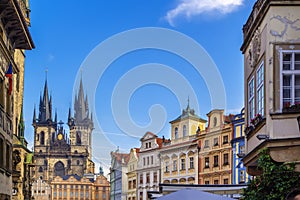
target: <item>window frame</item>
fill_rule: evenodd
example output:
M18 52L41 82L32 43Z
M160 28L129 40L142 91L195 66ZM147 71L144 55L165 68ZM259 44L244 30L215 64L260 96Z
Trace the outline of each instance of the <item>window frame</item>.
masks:
M250 120L254 118L255 114L255 80L253 75L248 82L247 84L248 90L248 99L247 97L248 101L248 119L249 117L248 121L250 122ZM252 86L253 84L253 88Z
M261 114L259 115L264 116L265 110L265 82L265 66L264 61L262 61L259 66L257 70L256 71L256 76L255 89L256 95L255 99L256 103L255 107L256 113L254 113L254 117L257 114ZM261 96L262 94L262 96L259 100L259 95L262 90ZM259 71L262 70L262 74L260 76Z
M295 103L295 77L296 75L300 75L300 70L294 70L295 68L295 53L300 54L300 50L280 50L280 110L282 111L284 107L283 102L283 76L284 74L293 76L292 77L291 90L291 105L294 105ZM291 53L292 55L291 65L291 69L289 70L283 70L283 65L284 63L283 58L283 54L286 53Z

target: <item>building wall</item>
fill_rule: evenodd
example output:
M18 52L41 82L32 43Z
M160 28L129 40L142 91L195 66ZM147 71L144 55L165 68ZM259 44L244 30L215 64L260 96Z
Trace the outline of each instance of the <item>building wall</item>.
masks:
M245 119L249 131L247 133L247 154L245 160L247 166L255 168L255 157L258 151L258 145L267 146L272 146L275 150L277 147L276 153L271 151L272 158L279 162L298 161L300 145L299 136L299 129L297 119L299 112L299 108L291 112L290 106L294 104L298 104L298 100L288 103L283 98L284 93L288 98L288 95L297 95L297 89L294 94L287 86L283 94L283 84L290 82L292 88L295 84L286 76L282 76L283 65L283 59L286 52L296 53L298 61L300 47L299 44L300 40L299 36L300 32L299 28L300 10L299 1L262 1L257 1L249 18L244 27L244 42L241 49L244 55L245 105ZM256 92L253 94L254 104L252 107L250 103L251 98L249 93L252 89L248 86L253 78L254 88L257 92L259 87L258 78L259 76L258 71L262 66L263 72L263 108L260 112L258 101L260 97ZM252 123L250 119L255 119L256 114L262 115L262 119L257 123ZM290 74L290 75L299 73L293 70L288 71L284 70L285 75ZM281 146L286 146L289 152L277 149ZM267 138L273 140L273 145L266 140ZM266 139L258 139L257 136L264 136ZM280 152L290 156L285 157ZM284 141L286 138L293 142ZM296 64L296 62L292 62L291 65ZM251 115L251 109L253 114Z
M156 136L155 134L148 132L141 138L141 144L138 163L137 168L137 199L142 200L146 200L147 198L147 191L159 191L160 173L160 169L159 150L161 147L161 139Z
M229 123L225 122L224 110L213 110L208 114L209 122L208 126L206 130L200 133L199 138L200 147L199 156L199 184L231 184L232 176L231 168L232 166L232 148L230 142L232 139L233 134L232 125Z
M56 177L51 183L52 192L51 193L51 199L54 200L70 200L74 199L95 200L109 200L109 192L110 194L109 188L110 186L108 180L102 175L98 175L100 176L97 176L96 180L91 180L87 178L84 177L80 179L75 178L74 176L70 176L69 178L65 180L59 177Z
M22 49L32 49L34 46L31 40L27 25L24 21L27 16L22 14L28 11L23 0L14 5L15 2L8 1L1 3L0 8L2 12L0 18L0 185L4 187L0 187L0 199L11 199L12 191L12 142L13 134L17 134L17 128L18 126L23 95L23 85L24 55ZM9 95L10 82L8 77L4 76L11 64L13 70L12 81L12 91Z
M127 187L128 185L127 194L127 200L136 200L137 186L137 174L136 169L137 171L138 155L139 149L133 148L130 151L129 159L127 167L128 167L128 171L127 175L128 181Z
M234 120L232 121L233 127L233 138L231 142L232 146L233 155L232 166L232 184L243 184L249 182L249 181L251 177L246 171L246 167L244 165L242 161L242 159L245 155L245 135L244 131L245 127L244 116L244 108L241 113L234 116Z

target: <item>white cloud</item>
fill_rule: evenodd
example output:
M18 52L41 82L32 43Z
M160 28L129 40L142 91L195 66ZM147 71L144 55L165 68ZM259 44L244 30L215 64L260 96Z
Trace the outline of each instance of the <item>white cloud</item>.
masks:
M222 14L226 14L231 12L235 10L237 8L242 5L244 0L182 0L179 4L175 9L168 11L168 12L165 17L167 21L168 21L170 25L174 26L174 19L178 17L183 15L184 17L189 18L203 13L207 13L218 12Z

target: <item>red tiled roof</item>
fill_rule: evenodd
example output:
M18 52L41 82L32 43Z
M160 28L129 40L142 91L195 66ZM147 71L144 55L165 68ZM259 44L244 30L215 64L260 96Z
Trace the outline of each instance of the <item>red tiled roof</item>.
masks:
M112 153L112 154L116 159L117 162L122 163L122 159L124 159L125 164L127 164L129 160L130 156L130 154L123 153L113 152Z

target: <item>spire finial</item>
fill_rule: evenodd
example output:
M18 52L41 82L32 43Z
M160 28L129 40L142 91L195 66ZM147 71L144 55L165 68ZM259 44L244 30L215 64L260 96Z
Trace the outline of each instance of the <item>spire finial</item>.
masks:
M48 67L46 67L45 72L45 79L47 82L48 69Z

